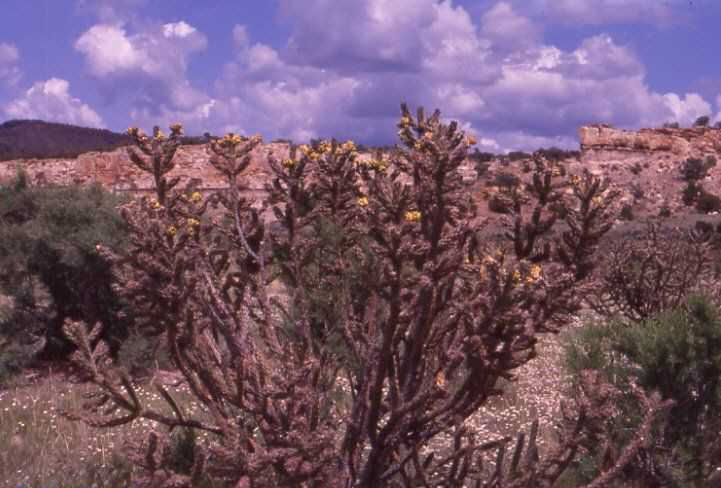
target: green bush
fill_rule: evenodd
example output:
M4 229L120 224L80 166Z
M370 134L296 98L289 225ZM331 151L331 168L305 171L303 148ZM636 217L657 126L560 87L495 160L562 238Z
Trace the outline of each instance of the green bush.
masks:
M697 158L687 158L681 165L681 171L683 179L688 182L700 180L706 177L710 169L716 166L716 158L709 156L704 160Z
M630 186L630 192L636 201L637 200L641 200L645 197L645 193L643 189L639 183L635 182L633 182Z
M651 319L635 324L619 321L588 325L567 337L565 348L565 363L573 381L578 381L583 371L591 370L601 375L626 395L616 404L617 412L607 420L616 434L616 449L628 441L627 432L631 431L645 413L631 392L635 383L646 391L657 391L665 398L675 402L668 416L653 434L653 440L639 454L637 460L625 470L626 482L646 481L642 486L719 486L709 483L721 468L721 438L717 435L721 430L721 321L716 306L705 296L690 296L683 307L661 313ZM587 445L588 453L576 466L579 476L582 471L592 475L602 469L602 445Z
M126 323L120 314L122 305L111 288L111 265L97 254L94 246L102 244L114 249L122 247L126 234L126 227L115 208L121 201L98 185L89 187L56 187L38 188L29 186L25 175L21 173L8 185L0 187L0 291L14 298L16 304L11 317L5 320L3 330L8 336L35 324L26 321L40 322L41 333L47 339L40 357L47 359L62 359L72 350L72 345L62 334L61 328L65 318L86 320L93 323L99 321L107 326L103 336L115 351L124 336ZM49 295L43 300L38 295L39 286Z
M707 115L703 115L705 116L701 116L696 119L693 125L695 127L706 127L709 125L710 117Z
M512 173L504 172L499 172L495 177L493 185L509 190L518 186L521 182L520 178Z
M639 162L637 162L629 168L631 172L635 175L639 175L642 172L643 168Z
M624 220L629 221L634 220L633 208L632 205L626 204L622 206L620 213L620 218Z
M542 148L534 152L534 154L545 158L553 162L558 162L564 159L576 158L580 157L580 152L572 150L565 150L555 147L551 147L547 148Z
M721 199L716 195L709 193L705 191L701 191L698 196L696 200L696 207L699 212L705 213L716 212L721 211Z
M507 158L512 162L513 162L525 159L529 159L532 157L531 154L521 151L512 151L507 154Z
M510 198L500 195L495 194L488 201L488 209L495 213L505 214L509 214L513 213L513 209L514 207L513 202Z
M682 200L685 205L689 206L694 204L699 196L703 191L702 187L692 180L688 182L686 187L682 191Z

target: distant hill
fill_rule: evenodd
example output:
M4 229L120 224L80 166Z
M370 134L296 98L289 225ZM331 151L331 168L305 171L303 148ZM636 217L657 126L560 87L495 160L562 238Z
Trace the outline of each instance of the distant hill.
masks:
M10 120L0 124L0 161L14 159L74 158L83 153L93 151L110 151L122 146L131 145L131 138L124 134L115 133L109 130L83 127L68 124L49 122L38 120ZM197 137L183 137L183 144L196 144L205 142L205 138Z

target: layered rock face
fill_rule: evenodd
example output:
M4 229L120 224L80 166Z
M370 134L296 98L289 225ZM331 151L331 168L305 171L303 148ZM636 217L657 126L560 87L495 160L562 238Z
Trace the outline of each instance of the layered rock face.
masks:
M591 162L603 160L608 161L619 160L624 161L635 160L641 162L651 157L655 158L681 160L691 157L702 157L708 155L716 155L721 152L721 129L699 127L674 129L670 128L652 129L642 129L638 131L627 131L600 125L580 127L579 134L582 156L582 160Z
M0 182L12 179L18 168L24 168L32 183L40 185L49 184L61 185L99 183L112 191L152 191L154 185L151 175L138 169L129 159L126 146L110 152L91 152L82 154L75 159L13 160L0 162ZM214 189L227 185L222 177L209 162L209 151L207 145L189 145L179 147L174 157L175 167L168 176L182 178L179 187L183 187L192 179L199 180L200 186L205 189ZM252 189L261 189L271 171L267 163L268 153L272 153L276 159L281 160L289 156L289 145L282 143L261 144L251 152L251 164L246 173L247 177L246 184Z
M110 152L91 152L82 154L75 159L36 159L0 161L0 183L12 180L19 168L24 168L32 184L43 186L48 184L61 185L99 183L113 192L150 193L154 188L154 183L151 175L138 169L129 159L126 146ZM209 162L211 152L207 144L180 146L174 156L175 166L167 178L180 177L180 184L175 188L184 188L189 181L195 180L201 190L211 191L226 187L225 179ZM247 187L246 196L256 199L263 196L265 183L270 182L273 174L267 162L270 154L278 161L288 158L290 153L290 146L286 143L259 144L251 153L251 162L248 169L244 172L242 183ZM461 170L467 184L476 180L475 165L468 159ZM359 153L358 160L367 160L373 158L371 153Z
M666 207L673 213L694 211L682 202L682 190L686 184L682 177L680 169L684 161L689 158L705 159L709 155L721 160L721 129L701 127L675 129L671 128L643 129L636 131L621 130L601 125L580 127L579 134L581 149L581 166L590 169L593 173L610 177L615 187L622 192L621 204L632 205L636 215L658 215L660 207ZM706 190L716 194L721 186L721 165L710 169L702 184Z

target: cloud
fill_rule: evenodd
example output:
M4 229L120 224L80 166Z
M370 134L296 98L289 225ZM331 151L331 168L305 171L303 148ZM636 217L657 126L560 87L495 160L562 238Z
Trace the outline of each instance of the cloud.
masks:
M191 130L194 121L203 122L212 97L193 87L187 77L189 58L193 54L207 48L207 38L193 26L182 20L177 22L160 24L132 22L131 25L141 26L133 29L122 24L96 24L79 36L74 45L75 49L84 55L88 71L98 80L99 89L109 101L117 99L119 94L124 92L132 97L128 114L135 122L148 122L151 126L167 119L184 122Z
M433 39L424 39L426 34L436 37L430 29L442 14L447 18L441 22L450 21L450 15L445 15L448 10L454 10L449 2L437 4L435 0L371 0L339 3L333 0L315 0L304 2L281 0L281 13L288 19L292 19L292 31L286 47L285 58L297 64L323 68L332 68L346 75L373 72L417 73L420 69L424 50Z
M497 2L478 16L478 26L464 9L449 2L403 1L391 5L380 0L357 1L343 15L326 0L309 0L301 5L282 1L283 14L293 18L291 38L283 50L252 41L245 26L238 25L232 30L237 57L225 66L214 95L218 102L207 119L223 127L270 134L274 137L351 135L359 140L373 140L385 145L397 142L395 124L399 116L398 104L405 100L413 110L422 104L428 113L439 107L445 120L457 120L464 129L489 143L485 147L506 151L552 145L569 148L575 146L578 126L605 121L621 127L656 126L673 117L677 109L693 115L699 95L687 96L674 106L672 99L648 88L642 63L629 47L618 44L611 35L602 33L583 39L573 48L566 50L542 42L542 30L512 1ZM408 6L407 16L394 11Z
M669 2L662 2L655 0L515 0L516 4L524 7L547 20L571 24L589 24L593 25L639 23L659 25L667 25L684 17L684 11L673 7ZM682 7L685 2L678 2Z
M678 122L681 125L691 125L698 117L706 115L711 115L712 112L711 105L704 100L700 95L693 93L686 94L684 98L680 98L677 94L669 93L663 96L664 103L668 108L672 115L672 121Z
M85 55L87 64L91 73L99 78L128 73L171 81L175 81L184 77L187 66L187 58L191 53L204 50L207 45L206 37L184 21L156 26L138 34L130 35L120 25L97 24L81 35L74 45L75 49Z
M26 119L37 119L101 128L105 126L100 116L86 104L82 103L79 99L72 97L69 92L69 84L65 79L51 78L46 81L37 82L29 89L25 93L23 97L14 100L7 105L4 111L9 118Z
M609 35L603 34L582 40L577 48L571 51L564 51L554 46L542 45L518 51L507 57L503 64L503 77L491 86L481 90L481 95L487 102L486 107L490 116L478 121L480 126L493 130L513 131L522 128L529 134L546 137L559 134L573 134L580 125L602 122L628 127L659 124L672 115L670 107L661 95L651 91L645 83L643 66L629 49L616 44Z
M102 23L116 23L126 21L134 16L140 7L147 3L148 0L77 0L75 3L75 10L76 14L89 14L95 17Z
M13 44L7 43L0 43L0 81L3 81L10 86L15 86L22 76L20 69L17 65L19 58L19 53L17 48Z
M332 7L326 0L316 0L302 4L282 2L283 13L294 20L291 37L284 49L277 50L267 45L252 42L245 27L238 24L232 29L237 58L225 65L221 78L215 84L217 98L223 100L214 111L219 120L231 121L253 130L267 131L277 137L293 134L323 137L349 135L366 140L395 138L400 102L405 101L414 107L440 97L447 97L453 109L461 113L482 109L484 102L469 85L491 83L502 74L497 61L491 59L491 42L481 37L466 11L450 2L408 1L393 2L377 0L352 3L351 12ZM354 17L354 23L348 24L347 17Z
M481 32L484 38L491 40L496 48L510 51L529 47L538 44L541 39L541 29L526 17L519 15L508 2L502 1L497 3L484 14L481 19Z
M613 77L642 75L644 71L643 67L632 52L627 48L616 44L608 34L601 34L583 40L580 46L572 52L567 63L566 74L578 77L596 79L603 79Z
M142 70L143 63L147 61L142 50L135 46L131 39L127 37L124 29L113 25L100 24L94 26L80 36L75 45L75 49L85 54L90 73L98 77L103 77L117 73L139 70Z
M162 125L181 120L190 132L262 134L267 138L288 137L300 143L316 137L353 138L360 142L384 145L396 143L400 102L407 102L412 111L422 104L428 113L439 107L445 121L457 120L462 128L482 140L485 150L504 151L553 145L569 148L576 146L576 131L581 124L605 122L622 127L655 126L678 116L684 121L703 109L705 101L697 94L656 94L647 84L644 66L630 47L619 44L610 34L600 33L580 40L575 46L562 48L545 42L535 7L546 5L559 20L580 17L584 2L561 1L554 7L539 0L521 4L515 0L498 1L472 15L449 0L358 0L340 5L329 0L279 1L281 17L290 23L287 44L276 47L253 40L246 25L235 25L231 32L234 52L209 90L202 92L187 80L189 57L207 47L205 35L186 21L163 24L123 22L97 24L79 37L75 48L85 56L89 71L106 85L130 84L137 93L129 111L137 125ZM629 12L613 13L611 0L599 0L598 13L614 22L628 22Z

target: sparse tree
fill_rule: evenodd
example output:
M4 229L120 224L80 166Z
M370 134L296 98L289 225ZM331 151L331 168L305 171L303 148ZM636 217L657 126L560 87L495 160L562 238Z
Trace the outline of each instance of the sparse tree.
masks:
M708 127L710 121L710 117L707 115L703 115L705 116L701 116L696 119L693 125L695 127Z

